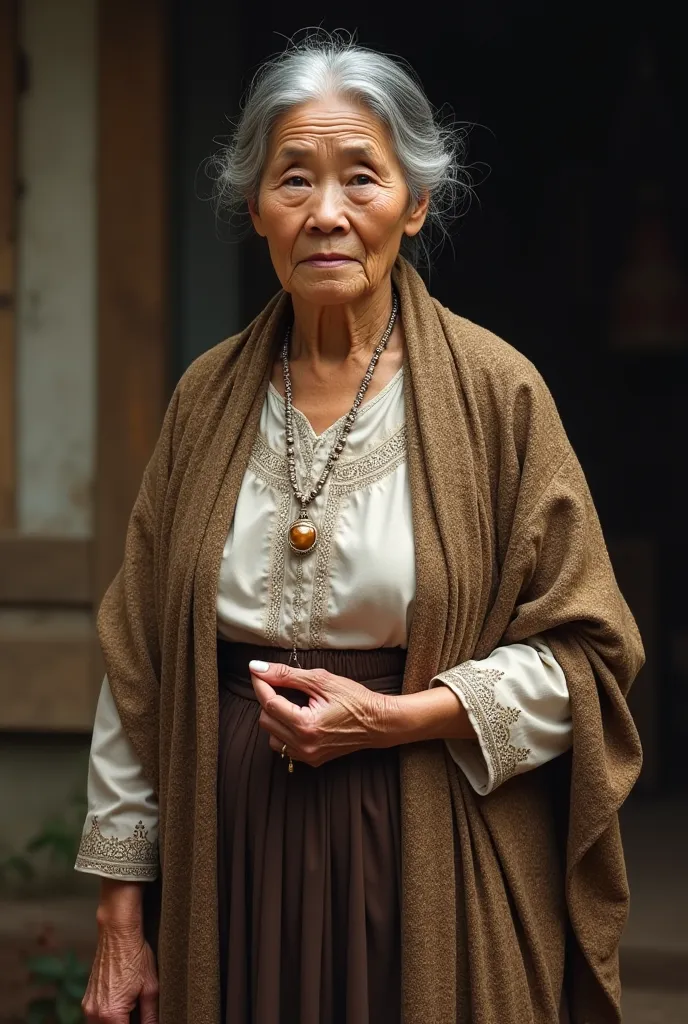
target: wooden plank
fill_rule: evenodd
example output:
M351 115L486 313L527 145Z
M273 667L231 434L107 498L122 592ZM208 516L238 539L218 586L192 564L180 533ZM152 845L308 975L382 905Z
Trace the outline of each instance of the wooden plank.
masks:
M27 731L91 731L94 711L94 688L92 676L92 625L90 615L77 616L72 613L71 621L55 621L54 615L11 618L0 625L0 728Z
M0 533L0 604L22 605L31 604L42 604L64 606L87 606L91 604L91 541L86 539Z
M15 364L16 244L17 156L17 0L0 0L0 528L11 528L15 522Z
M120 565L128 517L146 464L158 434L168 394L168 236L167 225L170 164L168 141L167 6L163 0L117 0L100 0L98 34L99 88L98 113L99 136L98 157L98 358L97 467L94 544L94 599L97 603Z

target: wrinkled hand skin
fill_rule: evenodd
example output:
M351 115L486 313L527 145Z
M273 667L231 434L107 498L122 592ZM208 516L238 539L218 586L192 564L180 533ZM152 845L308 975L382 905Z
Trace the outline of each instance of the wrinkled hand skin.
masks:
M82 1006L88 1024L129 1024L131 1012L139 1002L141 1024L158 1024L158 982L153 951L144 938L140 928L127 929L119 927L106 926L100 928L99 940L89 981Z
M363 749L393 745L396 740L391 725L397 703L397 698L377 693L350 679L334 675L324 670L300 670L278 663L270 666L268 672L252 673L253 685L262 708L258 725L270 734L270 747L279 752L286 742L286 753L295 760L317 767L335 758ZM302 708L277 693L276 689L285 687L300 690L308 695L308 705Z

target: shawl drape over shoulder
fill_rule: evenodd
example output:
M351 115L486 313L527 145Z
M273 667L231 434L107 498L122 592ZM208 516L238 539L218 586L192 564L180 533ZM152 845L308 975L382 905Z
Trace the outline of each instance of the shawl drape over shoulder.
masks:
M566 986L573 1024L606 1024L619 1021L618 947L629 898L616 812L638 776L642 754L624 697L644 658L634 621L617 587L588 487L545 384L530 362L500 339L447 310L431 298L417 273L400 258L394 271L407 347L406 398L408 453L416 550L417 594L404 683L405 693L426 688L435 674L471 658L484 659L495 647L543 634L568 679L574 727L573 752L539 769L516 776L485 798L475 794L439 741L401 747L402 807L404 1023L409 1024L551 1024L558 1021L562 984ZM160 799L161 923L158 948L161 1024L220 1024L216 868L216 783L218 728L215 601L222 550L257 429L274 359L291 313L290 297L280 293L245 331L205 353L189 368L174 393L130 519L123 564L102 602L97 624L110 683L122 723ZM489 710L490 681L479 681Z

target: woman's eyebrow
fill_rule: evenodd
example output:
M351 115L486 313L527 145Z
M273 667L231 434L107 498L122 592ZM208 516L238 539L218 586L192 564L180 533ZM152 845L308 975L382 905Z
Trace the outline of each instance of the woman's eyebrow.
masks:
M369 161L374 160L377 154L375 148L364 143L357 143L342 147L341 154L350 159L356 161Z
M276 153L276 159L280 161L297 161L305 159L311 152L309 148L301 146L290 145L286 145Z
M343 146L339 153L349 160L358 161L370 161L375 159L377 154L375 148L365 143L354 143ZM300 161L312 156L313 152L312 148L291 144L287 144L277 152L275 159L281 162L288 161Z

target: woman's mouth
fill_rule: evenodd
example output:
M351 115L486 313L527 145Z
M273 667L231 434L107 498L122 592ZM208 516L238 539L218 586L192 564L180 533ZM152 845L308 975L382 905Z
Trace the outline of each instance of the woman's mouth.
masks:
M351 258L340 255L329 255L317 254L304 261L309 266L320 269L325 268L333 268L341 267L354 262Z

